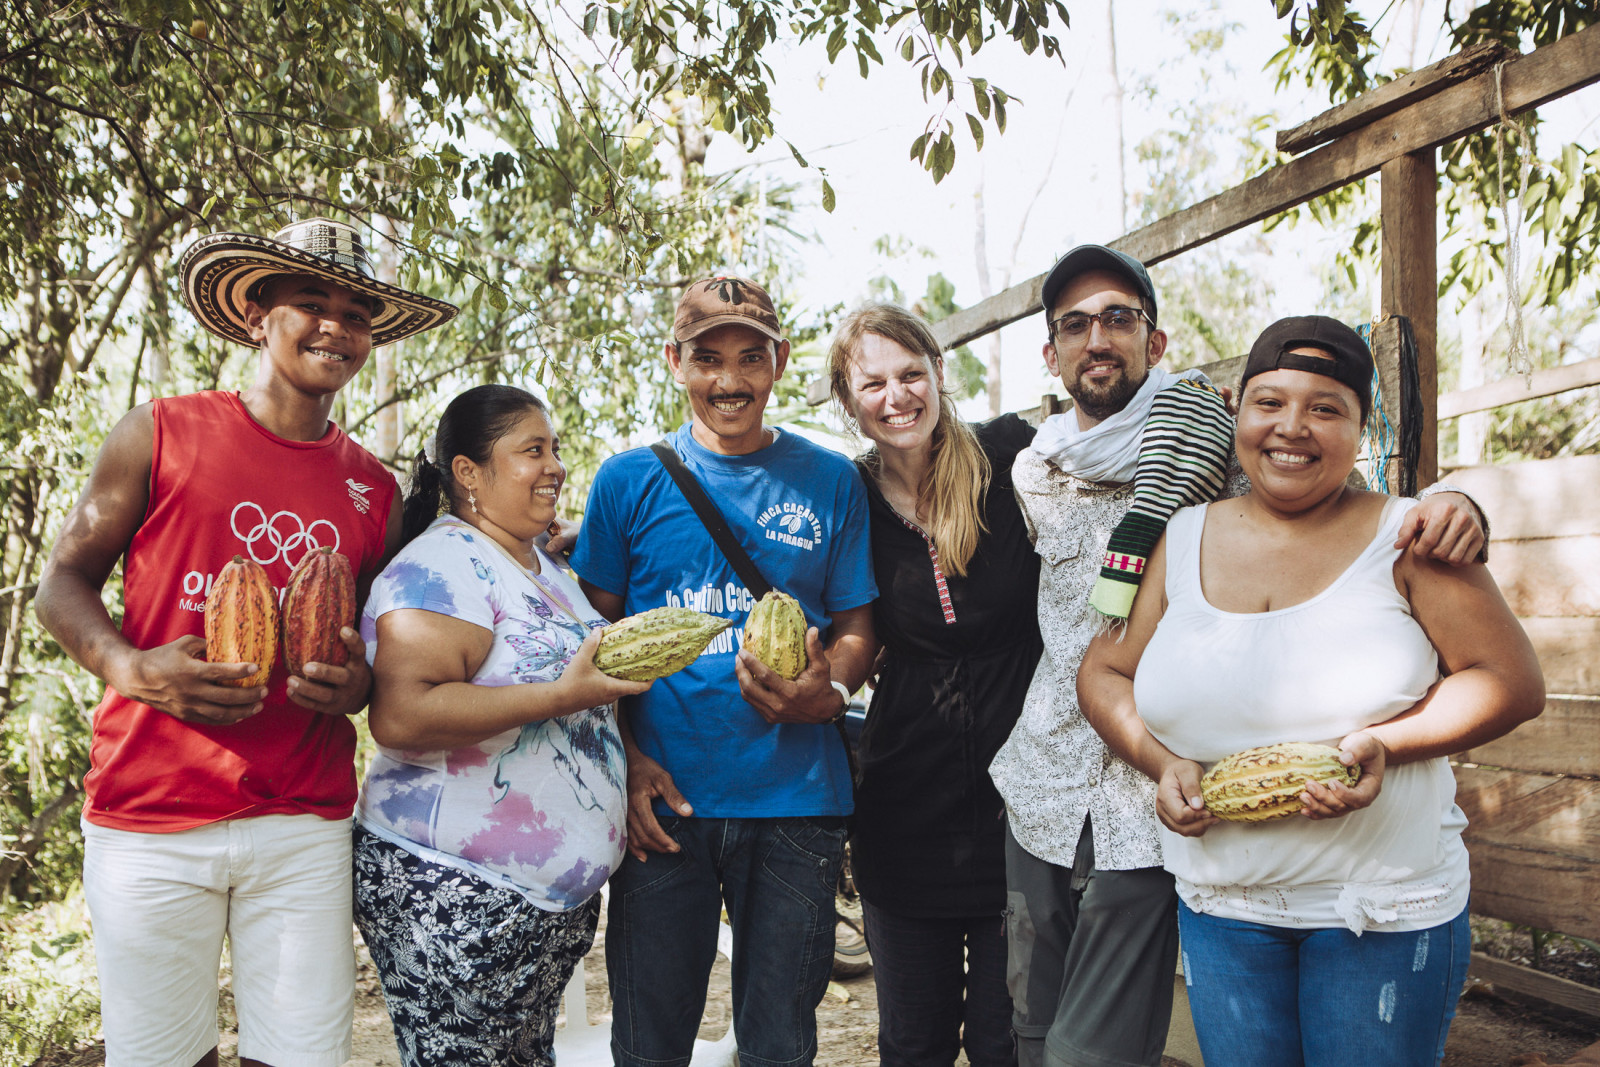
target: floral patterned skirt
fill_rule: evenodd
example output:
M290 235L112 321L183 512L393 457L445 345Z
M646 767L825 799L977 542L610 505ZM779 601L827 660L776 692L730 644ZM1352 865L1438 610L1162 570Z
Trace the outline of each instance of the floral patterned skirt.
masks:
M426 861L358 827L354 831L355 918L380 975L404 1067L452 1067L508 1065L515 1067L550 1067L560 997L578 962L593 944L599 918L600 894L566 912L542 911L517 892L487 883L466 872Z

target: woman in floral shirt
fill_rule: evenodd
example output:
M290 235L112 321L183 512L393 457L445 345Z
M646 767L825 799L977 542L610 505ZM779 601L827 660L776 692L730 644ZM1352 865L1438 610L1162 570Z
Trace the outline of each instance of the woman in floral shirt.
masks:
M596 934L600 889L621 857L625 831L624 763L612 703L649 685L609 678L592 665L602 619L557 562L533 543L553 519L565 474L550 417L535 396L512 387L489 384L457 396L440 419L433 461L422 455L405 506L403 548L375 582L361 622L376 678L369 722L379 749L363 785L355 831L356 917L380 973L406 1067L471 1063L549 1065L560 992Z

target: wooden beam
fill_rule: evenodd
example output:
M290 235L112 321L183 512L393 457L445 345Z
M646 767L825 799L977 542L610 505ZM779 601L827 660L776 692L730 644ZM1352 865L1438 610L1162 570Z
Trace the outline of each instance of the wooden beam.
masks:
M1544 674L1547 692L1592 696L1600 695L1600 662L1594 651L1600 648L1600 617L1537 617L1518 620L1532 642Z
M1459 468L1449 473L1449 482L1462 488L1483 506L1490 519L1492 541L1523 540L1600 534L1600 458L1599 454L1527 462Z
M1370 337L1370 347L1375 361L1379 379L1377 400L1390 425L1398 430L1402 422L1402 393L1400 367L1401 323L1398 318L1390 316L1375 324ZM1387 470L1381 471L1372 465L1370 455L1365 473L1368 485L1398 495L1403 495L1403 488L1409 488L1413 493L1427 483L1402 487L1402 459L1396 446L1396 453L1388 461Z
M1461 762L1546 774L1567 774L1600 777L1600 698L1554 695L1547 698L1544 711L1539 717L1523 724L1507 735L1479 746L1456 757Z
M1600 384L1600 357L1561 366L1535 371L1529 380L1520 375L1473 388L1442 394L1438 401L1438 418L1444 419L1556 394Z
M1374 172L1392 159L1444 144L1493 124L1500 117L1492 70L1456 84L1202 202L1111 242L1112 246L1152 265L1279 213ZM1600 24L1596 24L1506 63L1502 71L1503 100L1508 114L1518 114L1600 79ZM1038 311L1042 273L934 324L934 332L944 346L950 349Z
M1479 952L1472 952L1469 974L1502 989L1524 994L1594 1017L1600 1017L1600 990L1508 961L1496 959Z
M1490 68L1497 62L1518 55L1515 51L1498 42L1481 42L1339 105L1303 123L1276 133L1276 149L1285 153L1297 153L1335 139L1345 133L1403 108Z
M1460 765L1455 767L1456 800L1469 821L1463 835L1471 860L1473 912L1583 937L1600 938L1600 915L1594 910L1592 886L1600 883L1600 781Z
M1410 320L1416 343L1416 357L1422 414L1421 441L1414 486L1402 483L1391 490L1407 495L1438 480L1437 423L1437 182L1435 150L1428 148L1390 160L1381 167L1381 317L1403 316Z
M1600 534L1513 541L1497 541L1492 545L1489 558L1489 569L1512 611L1520 617L1600 616ZM1551 501L1554 508L1565 502Z

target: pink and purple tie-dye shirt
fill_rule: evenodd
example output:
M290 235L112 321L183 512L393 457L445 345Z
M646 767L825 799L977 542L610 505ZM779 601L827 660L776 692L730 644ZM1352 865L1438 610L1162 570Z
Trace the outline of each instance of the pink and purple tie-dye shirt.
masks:
M598 891L622 857L626 824L624 755L612 708L602 706L510 730L482 742L449 751L402 751L379 747L363 783L356 817L367 830L417 855L520 890L537 906L554 911L574 908ZM438 520L402 550L375 581L360 624L370 659L376 653L376 620L389 610L422 609L461 619L493 632L491 650L472 682L489 686L555 681L592 627L605 624L561 566L541 552L541 575L530 576L474 529L448 517Z

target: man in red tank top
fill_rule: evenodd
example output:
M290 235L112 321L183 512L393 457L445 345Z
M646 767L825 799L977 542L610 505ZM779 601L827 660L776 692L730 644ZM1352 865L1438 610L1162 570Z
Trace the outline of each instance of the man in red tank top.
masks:
M254 674L256 664L205 662L203 607L211 582L235 554L260 562L280 593L300 557L325 546L349 558L363 593L398 539L400 502L396 483L379 461L328 420L335 399L377 346L444 323L457 312L451 305L377 281L354 228L317 218L291 225L271 239L231 232L204 237L188 250L181 265L186 302L207 330L259 350L255 381L241 393L208 392L157 400L133 409L112 429L51 553L36 598L37 615L65 650L108 685L95 717L85 812L85 888L94 924L108 1065L216 1064L218 968L223 937L230 939L241 1063L291 1067L335 1067L349 1057L353 1000L349 820L355 795L353 716L366 705L371 680L363 643L352 628L341 632L350 654L347 665L308 664L301 679L274 663L266 686L239 688L228 683ZM101 589L120 557L124 561L123 624L115 625L101 601Z

